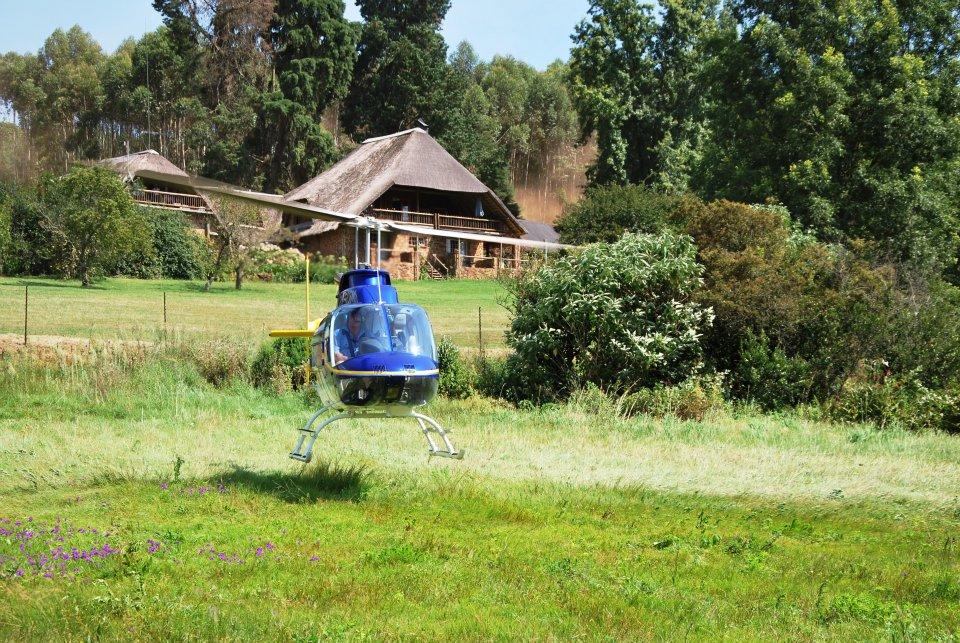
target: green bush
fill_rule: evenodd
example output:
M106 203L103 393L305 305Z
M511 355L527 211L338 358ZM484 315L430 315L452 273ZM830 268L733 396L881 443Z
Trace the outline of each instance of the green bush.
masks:
M953 433L960 432L960 390L933 390L926 387L915 377L890 375L889 366L883 362L873 364L848 380L827 407L829 416L836 420L856 422L871 423L882 429L893 425L910 430L940 430Z
M517 403L526 398L524 381L518 365L516 356L512 355L505 358L488 357L478 363L476 369L477 375L475 384L476 390L484 396L498 398Z
M44 226L44 219L41 205L34 190L23 186L8 186L6 199L10 220L8 249L3 258L4 262L2 268L3 274L18 275L38 275L53 274L55 270L55 255L53 246L49 243L48 234Z
M898 346L912 343L903 328L915 325L909 291L901 286L897 269L889 264L869 261L851 250L819 243L799 234L781 209L756 207L724 201L705 203L688 200L675 213L698 247L698 259L704 266L704 285L696 298L715 312L714 325L703 335L707 362L714 370L731 372L734 396L748 395L769 409L809 399L826 400L840 389L844 381L866 361L893 358ZM754 342L760 336L774 349L764 356ZM757 384L769 375L776 381L762 383L769 395Z
M612 393L685 381L701 362L700 334L710 323L712 313L692 300L703 269L695 262L695 248L689 238L668 233L659 235L628 234L614 244L595 244L526 273L508 284L512 299L513 317L506 341L516 351L510 365L525 397L542 402L565 397L572 391L591 382Z
M280 392L302 387L305 382L305 365L309 362L310 350L308 341L303 338L276 338L261 346L250 367L251 380L255 386Z
M810 365L800 357L788 357L780 347L771 347L765 335L755 336L749 332L741 347L740 360L731 378L731 392L735 398L753 401L765 410L775 410L796 405L808 401L811 393L812 377Z
M627 232L658 233L664 230L672 212L682 200L678 197L665 195L640 185L605 185L590 188L556 223L556 227L564 243L583 244L601 241L614 242Z
M154 247L160 273L163 277L175 279L199 279L205 274L204 267L207 262L210 251L206 240L203 236L192 230L185 215L179 212L154 209L149 213L148 218L152 226Z
M458 349L452 341L445 337L440 340L437 347L438 361L440 374L439 379L439 392L444 396L455 399L465 399L474 393L474 377L472 371L464 362Z

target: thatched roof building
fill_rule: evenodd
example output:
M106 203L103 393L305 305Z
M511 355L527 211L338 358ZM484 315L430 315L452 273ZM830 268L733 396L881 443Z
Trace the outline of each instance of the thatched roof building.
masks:
M419 202L406 205L410 211L437 212L439 200L429 198L438 194L458 195L461 201L459 208L448 203L442 205L454 209L447 214L470 215L479 214L503 221L512 237L523 235L523 228L499 197L460 163L423 129L415 128L389 135L367 139L356 149L328 170L286 194L284 198L289 201L298 201L340 212L359 215L374 207L390 208L387 192L415 193Z
M187 173L154 150L146 150L117 157L98 160L97 165L113 170L128 180L132 180L142 172L152 172L187 177Z

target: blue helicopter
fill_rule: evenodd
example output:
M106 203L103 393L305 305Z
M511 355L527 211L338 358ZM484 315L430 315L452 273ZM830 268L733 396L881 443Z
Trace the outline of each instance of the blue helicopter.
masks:
M428 443L428 455L462 459L464 452L455 447L438 421L416 410L434 398L437 392L439 374L435 342L427 313L417 305L400 303L387 271L365 267L340 275L336 308L320 320L308 321L306 330L277 330L270 333L271 337L309 337L311 345L308 381L312 378L323 406L313 414L299 432L299 437L290 457L305 463L311 461L313 448L321 430L336 421L348 418L411 418L417 421ZM308 284L307 307L309 319L309 288ZM320 417L333 412L325 418L315 426Z

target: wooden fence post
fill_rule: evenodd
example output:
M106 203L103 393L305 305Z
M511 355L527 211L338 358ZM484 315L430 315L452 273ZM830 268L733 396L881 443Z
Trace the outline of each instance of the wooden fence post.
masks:
M167 298L166 293L167 292L163 291L163 322L165 328L167 324Z
M29 293L29 286L25 284L24 311L24 333L23 331L24 345L26 346L28 342L28 315Z
M484 361L484 352L482 330L482 307L478 307L478 332L479 352L481 361Z

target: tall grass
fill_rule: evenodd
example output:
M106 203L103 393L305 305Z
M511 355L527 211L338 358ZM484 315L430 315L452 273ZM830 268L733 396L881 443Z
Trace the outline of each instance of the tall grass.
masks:
M220 379L203 376L206 347L156 343L129 351L95 345L86 353L0 356L0 597L0 639L347 639L368 638L705 639L950 639L960 626L958 552L960 451L955 437L825 424L794 416L772 417L719 409L696 422L617 414L615 402L601 398L523 410L488 399L438 400L430 408L468 452L463 462L428 461L417 426L401 421L347 421L334 426L317 441L317 461L306 468L285 458L297 428L315 402L307 394L265 394L239 373ZM40 558L59 547L79 557L53 564Z
M807 499L901 499L942 507L955 503L960 483L960 441L947 435L874 429L868 425L836 425L791 415L763 416L719 408L698 421L624 415L617 402L601 396L574 398L569 404L521 409L490 399L438 400L429 409L471 454L451 469L459 474L488 479L535 480L575 484L634 485L685 492ZM211 475L232 463L256 469L290 469L286 456L299 426L317 402L309 392L278 395L252 388L246 376L246 356L238 347L212 342L205 344L157 344L128 351L95 349L83 357L64 355L54 361L27 356L0 359L0 465L28 471L30 480L77 481L106 470L151 477L161 475L178 456L185 458L185 472L192 476ZM316 444L321 457L403 471L415 470L424 465L425 447L414 422L403 420L349 420L332 425ZM17 484L16 477L0 480L0 487ZM33 454L28 460L14 455L24 450Z

